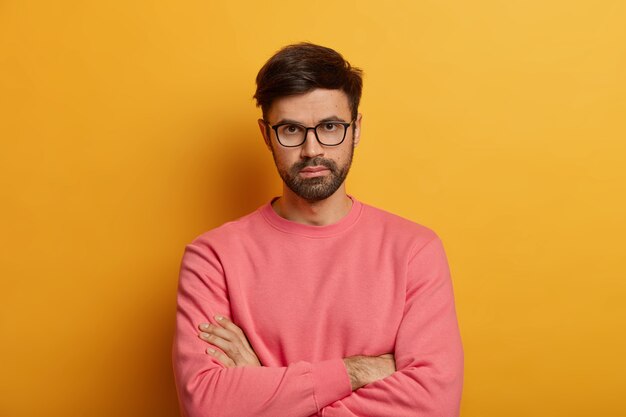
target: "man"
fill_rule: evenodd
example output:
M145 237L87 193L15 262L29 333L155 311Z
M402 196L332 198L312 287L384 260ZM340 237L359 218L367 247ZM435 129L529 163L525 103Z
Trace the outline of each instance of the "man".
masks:
M462 384L463 356L447 262L440 239L429 229L360 202L346 193L345 183L355 147L360 141L362 116L357 112L362 88L361 71L350 66L336 51L309 43L286 46L272 57L259 72L255 97L264 117L257 123L283 182L283 194L249 215L202 234L186 247L180 271L176 333L172 355L183 416L291 417L326 416L411 416L446 417L458 415Z

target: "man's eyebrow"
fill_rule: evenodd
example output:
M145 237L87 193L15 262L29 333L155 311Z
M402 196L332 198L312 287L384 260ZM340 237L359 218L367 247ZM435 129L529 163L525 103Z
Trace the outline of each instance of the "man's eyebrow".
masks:
M275 123L276 125L281 124L295 124L302 125L302 123L298 121L291 119L281 119Z
M320 123L335 121L336 122L347 122L341 117L339 117L335 115L331 115L331 116L325 118L318 121L318 125ZM276 124L294 124L303 125L304 127L304 123L291 119L280 119Z
M319 121L319 123L321 123L333 121L342 122L347 122L343 118L333 115L332 116L325 118Z

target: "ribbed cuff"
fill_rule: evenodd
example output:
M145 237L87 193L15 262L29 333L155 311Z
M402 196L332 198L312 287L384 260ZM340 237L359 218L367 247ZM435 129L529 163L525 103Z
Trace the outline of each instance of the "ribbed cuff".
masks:
M352 392L349 376L345 365L342 359L332 359L312 364L312 373L314 392L318 407L321 409L326 406L351 394Z

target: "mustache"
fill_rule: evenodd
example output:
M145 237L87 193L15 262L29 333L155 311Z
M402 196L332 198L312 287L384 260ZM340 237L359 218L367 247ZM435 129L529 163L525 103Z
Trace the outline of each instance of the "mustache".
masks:
M318 166L323 166L327 168L332 172L336 172L337 166L335 162L331 160L320 157L314 157L316 158L311 158L297 163L292 166L292 172L296 173L307 167Z

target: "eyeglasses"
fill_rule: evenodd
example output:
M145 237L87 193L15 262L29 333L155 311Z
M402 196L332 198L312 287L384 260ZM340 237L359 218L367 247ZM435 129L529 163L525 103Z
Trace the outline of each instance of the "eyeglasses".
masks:
M280 123L272 126L267 120L262 121L274 130L279 143L285 147L297 147L303 145L309 130L313 130L317 140L321 145L328 146L335 146L339 145L344 141L346 134L348 128L356 121L352 120L350 123L334 121L328 121L322 122L313 127L307 127L303 125L295 123Z

